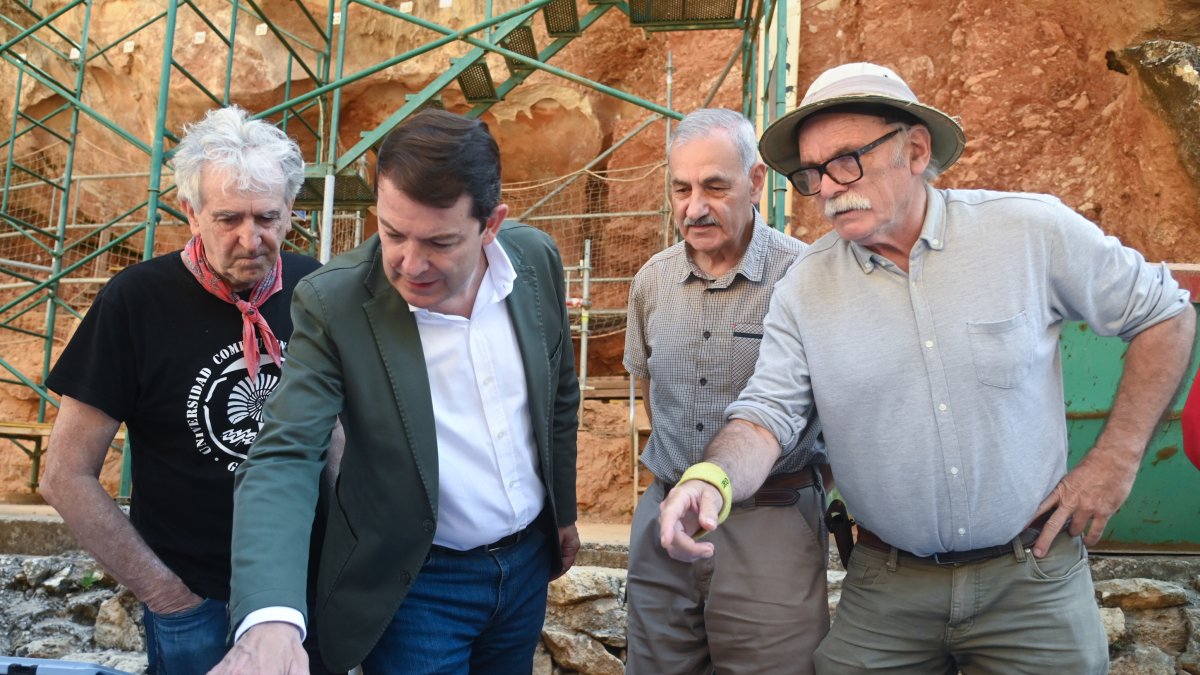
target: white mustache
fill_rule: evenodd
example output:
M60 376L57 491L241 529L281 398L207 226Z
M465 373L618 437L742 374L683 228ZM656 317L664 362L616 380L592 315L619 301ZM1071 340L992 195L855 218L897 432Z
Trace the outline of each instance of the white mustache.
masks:
M845 193L827 201L824 206L824 216L828 219L832 219L842 213L857 210L869 210L873 207L868 199L856 193Z
M720 224L711 215L707 215L697 219L685 218L684 225L686 227L709 225L715 226Z

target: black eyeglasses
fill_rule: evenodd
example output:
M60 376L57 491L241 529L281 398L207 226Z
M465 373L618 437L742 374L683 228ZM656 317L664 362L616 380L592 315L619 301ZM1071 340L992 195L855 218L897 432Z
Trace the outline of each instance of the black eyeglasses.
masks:
M835 182L841 185L848 185L862 179L863 173L860 158L873 150L901 131L899 127L872 142L854 151L837 156L819 165L803 167L788 175L788 179L800 194L807 196L817 195L820 191L822 175L827 175Z

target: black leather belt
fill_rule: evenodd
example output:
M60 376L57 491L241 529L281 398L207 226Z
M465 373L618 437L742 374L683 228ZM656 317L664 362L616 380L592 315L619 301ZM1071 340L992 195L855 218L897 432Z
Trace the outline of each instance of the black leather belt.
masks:
M942 565L963 564L993 559L1013 553L1013 542L1005 544L964 551L953 551L938 553L928 556L919 556L897 548L899 553L916 559ZM1037 538L1049 517L1051 512L1047 512L1032 523L1017 536L1013 541L1019 541L1022 547L1029 548ZM856 543L881 552L890 553L892 546L859 524Z
M800 497L800 491L818 485L814 467L809 467L796 472L770 475L757 492L749 499L735 503L733 507L768 506L791 506L797 503Z
M818 485L815 467L808 467L795 472L777 474L769 476L757 492L748 499L733 503L733 508L741 508L759 506L790 506L796 504L800 497L800 491ZM664 485L664 492L669 493L677 484Z
M473 555L489 553L510 547L520 542L531 530L533 526L525 528L525 529L501 538L492 543L479 546L465 550L460 550L434 544L430 547L436 551L459 555Z

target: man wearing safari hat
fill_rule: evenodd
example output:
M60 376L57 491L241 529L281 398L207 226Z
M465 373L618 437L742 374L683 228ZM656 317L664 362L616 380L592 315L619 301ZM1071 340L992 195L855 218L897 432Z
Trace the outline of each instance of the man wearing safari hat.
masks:
M802 432L812 406L819 408L833 473L860 526L835 621L816 654L817 673L1102 673L1108 669L1107 643L1095 603L1084 543L1094 544L1129 493L1150 435L1177 388L1188 359L1195 319L1187 298L1163 265L1152 265L1051 196L933 188L928 181L959 158L966 140L952 117L920 102L898 75L875 64L857 63L829 69L813 83L800 106L767 129L760 142L762 158L818 206L835 230L809 246L778 284L766 321L759 366L741 395L725 412L730 421L706 449L706 459L662 503L662 544L680 561L711 557L712 544L692 538L698 530L715 530L729 504L752 494L785 448ZM1067 472L1067 439L1057 336L1066 320L1085 320L1095 332L1127 340L1124 374L1106 427L1079 466Z

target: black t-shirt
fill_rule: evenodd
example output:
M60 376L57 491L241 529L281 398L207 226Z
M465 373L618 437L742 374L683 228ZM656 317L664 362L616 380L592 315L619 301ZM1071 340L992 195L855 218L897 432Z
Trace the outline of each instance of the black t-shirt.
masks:
M227 601L229 589L234 470L244 458L260 428L262 404L279 380L280 371L260 344L260 370L254 381L249 378L242 348L242 318L236 307L206 292L185 267L178 251L132 266L113 277L101 291L46 381L48 388L88 404L126 423L132 458L131 522L153 551L199 596ZM300 278L320 266L316 260L302 255L283 253L283 289L258 308L284 347L293 330L289 313L292 290Z

